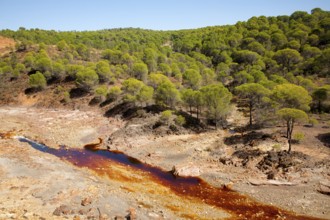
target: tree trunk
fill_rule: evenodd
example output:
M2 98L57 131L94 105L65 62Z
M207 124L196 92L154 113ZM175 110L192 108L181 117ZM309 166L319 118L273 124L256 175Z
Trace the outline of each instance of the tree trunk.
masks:
M321 109L322 111L321 104L321 100L319 100L318 103L318 111L320 115L321 113Z
M218 125L218 114L216 112L215 117L215 128L217 131Z
M290 120L290 124L289 122L290 128L289 132L288 141L289 146L288 153L292 152L291 151L291 146L292 134L293 130L294 122L293 120Z
M199 107L197 105L196 109L197 117L197 121L199 118Z
M249 106L249 126L252 127L252 110L253 106L252 101L250 101Z
M288 139L289 138L290 124L290 120L287 121L287 125L286 138Z

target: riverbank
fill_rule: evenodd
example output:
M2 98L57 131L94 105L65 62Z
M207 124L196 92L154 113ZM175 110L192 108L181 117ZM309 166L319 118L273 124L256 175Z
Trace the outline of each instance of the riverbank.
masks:
M141 173L131 172L122 165L112 165L116 173L111 177L96 176L94 171L78 168L56 157L35 150L25 143L21 143L14 139L0 139L1 186L1 197L6 199L1 201L2 211L0 218L22 218L27 215L29 219L75 217L83 219L89 216L108 218L123 217L129 214L133 216L137 215L139 219L176 219L180 218L217 219L230 216L225 211L193 201L186 201L176 195L169 194L168 190L150 181ZM322 218L330 219L329 207L330 201L329 196L322 194L317 191L318 184L329 181L329 171L321 167L316 169L306 168L304 173L290 173L291 179L286 181L297 184L292 186L284 185L276 186L268 183L265 174L253 168L222 164L219 160L219 154L229 154L233 147L223 144L225 138L232 134L220 130L206 133L159 136L138 134L138 136L127 133L125 137L112 136L110 148L120 150L133 157L166 170L171 170L173 166L183 166L187 165L197 167L202 178L216 186L221 186L225 185L267 204L271 204L303 214ZM13 133L31 138L54 148L62 146L69 148L82 148L85 144L94 142L101 138L107 142L110 134L120 133L127 126L127 122L113 118L105 118L100 113L93 111L85 111L55 110L18 107L0 107L0 132L6 132L16 130ZM310 149L310 154L318 157L321 161L330 154L327 148L320 146ZM305 146L295 146L296 150L306 151ZM143 180L143 184L132 184L132 179L138 183ZM257 187L263 180L266 184Z

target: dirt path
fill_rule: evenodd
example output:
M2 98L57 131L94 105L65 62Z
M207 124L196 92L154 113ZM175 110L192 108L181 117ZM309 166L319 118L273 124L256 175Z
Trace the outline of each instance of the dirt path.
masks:
M187 200L172 193L166 188L152 181L148 181L148 175L115 163L111 165L112 176L104 177L97 175L91 170L78 168L54 156L37 151L26 143L22 143L15 139L0 139L0 219L20 219L24 218L31 219L83 219L92 218L96 219L100 216L105 219L113 219L117 216L122 218L130 213L133 218L135 214L139 219L184 219L188 218L201 219L220 219L230 216L226 212L193 200ZM123 151L130 155L148 163L156 165L166 170L171 170L173 165L192 164L199 169L202 177L214 185L219 186L226 185L269 204L273 204L303 214L330 219L330 201L329 196L321 194L316 191L317 184L321 181L329 181L329 170L312 170L306 169L304 175L292 176L293 181L299 179L299 184L295 186L274 186L270 185L254 186L249 183L250 178L265 178L263 174L254 169L245 169L241 167L226 166L219 164L219 155L231 153L232 148L223 143L223 138L229 135L226 131L215 131L202 134L173 135L161 137L146 135L127 137L123 140L114 140L112 147ZM99 138L105 139L110 134L123 128L125 123L119 119L105 118L95 111L78 111L9 107L0 107L0 134L14 129L16 134L23 135L55 148L61 146L81 148L84 144L94 142ZM328 150L322 149L323 154L329 154ZM99 169L108 169L106 166Z

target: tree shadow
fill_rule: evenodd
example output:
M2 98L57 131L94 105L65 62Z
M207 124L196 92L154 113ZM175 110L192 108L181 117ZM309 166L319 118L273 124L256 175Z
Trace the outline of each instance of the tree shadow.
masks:
M242 133L238 135L233 135L229 137L226 137L224 141L225 144L228 145L245 144L243 145L249 144L251 145L254 139L255 140L266 140L267 138L271 138L271 135L261 132L252 131L248 133L245 133L247 134Z
M101 99L98 97L94 97L89 101L88 105L91 106L95 106L99 104L100 102L101 104Z
M24 93L27 95L31 95L39 92L40 91L42 90L39 88L33 88L31 87L26 89L25 88Z
M330 132L322 134L320 134L315 137L320 140L326 147L330 147Z
M71 99L84 97L85 96L89 94L90 93L85 90L81 88L74 88L70 90L70 97Z
M121 103L111 108L105 112L104 116L107 117L116 117L114 116L119 115L123 116L124 119L131 118L132 114L137 111L137 110L134 104L133 103L123 102L125 103Z
M99 104L99 108L100 106L101 108L114 102L116 100L114 98L110 98L108 99L107 99Z

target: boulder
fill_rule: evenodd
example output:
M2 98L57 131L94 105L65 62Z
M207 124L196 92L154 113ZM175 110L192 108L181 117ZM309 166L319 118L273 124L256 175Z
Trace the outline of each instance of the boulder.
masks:
M199 167L196 166L191 163L187 164L182 164L173 166L172 171L172 172L175 176L188 177L193 177L200 176L201 173Z

